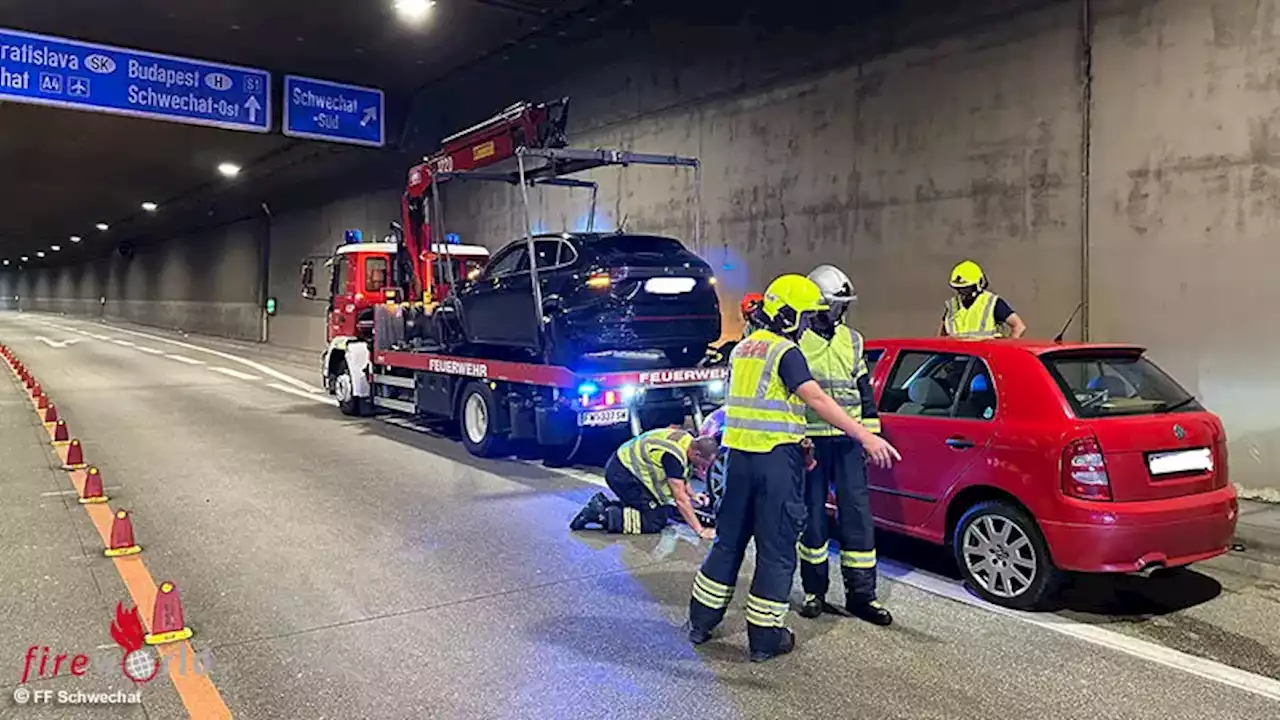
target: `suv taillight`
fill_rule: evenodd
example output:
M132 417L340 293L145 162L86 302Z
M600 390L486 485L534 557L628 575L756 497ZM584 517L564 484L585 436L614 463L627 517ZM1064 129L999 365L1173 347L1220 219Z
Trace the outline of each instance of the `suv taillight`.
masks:
M1067 496L1086 500L1112 500L1112 494L1104 457L1096 438L1090 437L1075 440L1068 444L1064 451L1061 469L1061 484L1063 491Z

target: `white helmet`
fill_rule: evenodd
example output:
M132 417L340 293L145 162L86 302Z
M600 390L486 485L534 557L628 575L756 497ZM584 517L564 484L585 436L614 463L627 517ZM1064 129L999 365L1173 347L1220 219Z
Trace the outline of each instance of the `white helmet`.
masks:
M855 289L847 275L834 265L824 264L817 267L806 276L819 287L824 302L829 305L831 318L839 318L843 313L849 304L856 302L857 296Z

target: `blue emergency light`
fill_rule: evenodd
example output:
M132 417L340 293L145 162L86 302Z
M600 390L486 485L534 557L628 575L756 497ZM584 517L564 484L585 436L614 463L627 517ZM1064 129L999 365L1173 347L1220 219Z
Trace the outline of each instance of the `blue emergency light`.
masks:
M362 231L358 229L350 229L345 231L344 238L346 244L357 244L362 242L363 236Z
M447 233L445 236L445 240L447 244L460 244L460 236L456 233Z

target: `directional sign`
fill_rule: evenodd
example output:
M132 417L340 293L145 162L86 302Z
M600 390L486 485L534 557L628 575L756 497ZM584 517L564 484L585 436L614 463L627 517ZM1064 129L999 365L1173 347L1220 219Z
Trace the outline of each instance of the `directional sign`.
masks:
M53 106L256 132L269 132L271 124L271 75L266 71L93 44L26 33L0 28L0 100Z
M381 90L295 76L284 76L284 115L283 132L286 136L382 147L384 143L384 94Z

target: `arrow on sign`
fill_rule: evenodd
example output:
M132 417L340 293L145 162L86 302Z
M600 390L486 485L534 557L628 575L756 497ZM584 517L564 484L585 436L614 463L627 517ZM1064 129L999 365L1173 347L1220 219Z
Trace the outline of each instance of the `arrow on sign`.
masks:
M362 120L360 124L362 128L366 126L370 123L377 120L377 107L370 107L364 111Z
M44 342L47 345L54 348L64 348L72 344L79 342L80 338L71 339L59 342L51 340L43 336L38 336L34 339Z
M258 100L252 96L245 102L245 106L248 110L249 114L249 122L251 123L256 122L256 117L257 113L262 107Z

